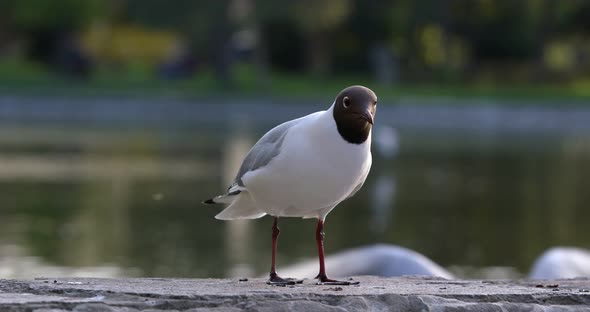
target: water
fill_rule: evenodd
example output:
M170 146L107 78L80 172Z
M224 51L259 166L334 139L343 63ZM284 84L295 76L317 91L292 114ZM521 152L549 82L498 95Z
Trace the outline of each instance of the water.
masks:
M220 208L200 205L201 201L225 190L242 155L273 123L255 123L238 120L230 124L183 127L61 125L54 123L4 124L0 131L0 277L66 276L139 276L194 277L254 276L266 274L270 264L270 230L272 219L267 217L258 220L226 222L213 219ZM462 268L509 267L515 275L526 274L535 258L545 249L555 245L589 246L590 193L585 182L590 181L590 131L506 131L499 129L435 129L402 127L395 130L382 129L381 138L389 148L382 152L374 145L374 165L365 186L355 197L342 203L328 216L326 226L326 253L330 253L356 246L378 243L396 244L421 252L445 267ZM278 268L316 255L314 220L283 218L280 222L282 232L279 243Z

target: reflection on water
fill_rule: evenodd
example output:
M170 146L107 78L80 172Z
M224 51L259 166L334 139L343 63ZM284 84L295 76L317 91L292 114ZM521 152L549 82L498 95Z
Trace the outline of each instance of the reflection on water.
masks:
M210 277L261 275L269 269L271 218L248 221L226 222L213 219L219 209L201 205L200 201L225 190L243 156L253 143L271 124L254 127L237 126L226 132L213 128L172 130L33 127L0 129L0 277L26 277L42 275L153 276ZM587 246L590 193L584 183L590 179L590 135L578 133L554 135L527 133L444 131L421 131L400 129L387 139L396 148L394 153L374 153L374 167L364 187L354 198L344 202L328 216L326 227L326 251L330 253L347 248L380 242L400 245L422 253L444 266L478 267L497 266L514 267L519 273L526 273L535 257L551 245ZM279 267L316 255L313 220L283 218L278 257Z
M225 225L226 230L224 243L225 247L224 251L229 262L224 275L232 277L251 276L255 274L252 264L250 263L251 257L251 251L249 247L251 244L252 232L249 220L235 220ZM249 130L244 124L237 122L228 136L223 140L224 144L222 161L223 183L218 192L209 196L210 197L216 194L220 194L233 183L234 176L238 171L243 159L255 142L248 134Z

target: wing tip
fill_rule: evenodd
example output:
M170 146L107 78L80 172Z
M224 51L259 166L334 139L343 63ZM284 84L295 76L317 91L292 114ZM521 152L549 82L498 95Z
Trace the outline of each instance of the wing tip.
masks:
M202 204L209 204L207 205L212 204L216 204L216 203L213 199L212 197L211 199L209 199L202 201Z
M232 202L233 200L232 198L237 195L238 195L243 191L241 190L234 190L234 191L227 193L228 194L218 196L202 201L202 204L208 204L206 205L215 204L228 204Z

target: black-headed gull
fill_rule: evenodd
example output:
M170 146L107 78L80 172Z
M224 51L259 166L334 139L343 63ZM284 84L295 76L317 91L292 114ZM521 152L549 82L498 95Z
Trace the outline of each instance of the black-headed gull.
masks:
M300 280L281 278L276 272L275 260L277 241L279 234L278 217L318 218L316 234L319 259L318 284L347 285L357 282L333 280L327 277L324 262L324 222L328 213L342 201L352 196L360 189L367 177L372 163L371 148L371 132L377 104L377 97L373 91L363 86L351 86L341 91L329 109L311 114L279 125L267 132L252 148L246 156L233 182L226 193L203 202L207 204L221 203L230 205L214 217L223 220L259 218L268 214L274 217L272 229L272 260L269 284L289 284L300 283Z

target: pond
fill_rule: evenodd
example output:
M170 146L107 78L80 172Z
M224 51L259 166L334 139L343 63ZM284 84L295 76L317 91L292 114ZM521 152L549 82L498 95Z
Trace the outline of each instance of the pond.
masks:
M261 134L273 126L274 122L251 122L241 121L187 127L113 126L50 123L8 124L0 128L0 277L76 276L216 277L265 275L270 265L271 217L248 221L220 221L213 218L222 207L204 206L200 202L226 189L242 157ZM476 277L478 270L493 267L505 267L511 278L526 275L534 260L547 248L557 245L589 246L590 193L587 184L590 179L590 132L519 131L496 129L433 129L414 127L381 127L375 130L379 143L373 146L374 164L366 184L356 196L342 203L328 216L326 224L326 250L327 254L353 247L378 243L396 244L422 253L441 265L467 277ZM316 256L314 220L282 218L278 255L278 268Z

